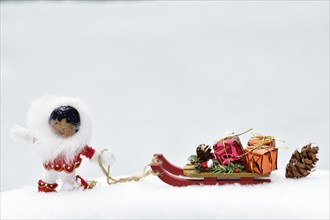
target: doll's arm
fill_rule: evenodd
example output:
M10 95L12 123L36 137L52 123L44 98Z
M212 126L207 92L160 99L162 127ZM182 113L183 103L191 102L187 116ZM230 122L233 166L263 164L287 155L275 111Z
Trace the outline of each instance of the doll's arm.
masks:
M18 125L14 125L11 129L10 134L11 138L16 141L29 144L32 144L36 142L36 138L33 135L31 131L26 128L23 127Z

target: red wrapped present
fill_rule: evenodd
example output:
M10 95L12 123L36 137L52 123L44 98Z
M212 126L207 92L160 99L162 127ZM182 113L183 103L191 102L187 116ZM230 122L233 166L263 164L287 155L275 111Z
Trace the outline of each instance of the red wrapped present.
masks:
M241 143L239 138L236 134L235 136L230 136L222 139L217 142L213 147L215 156L221 165L226 165L230 163L230 162L241 161L242 157L240 156L242 155L244 151Z
M268 146L249 146L243 151L245 151L245 155L246 161L245 169L248 171L257 173L262 174L266 174L271 172L272 171L277 169L277 164L278 150L276 147Z

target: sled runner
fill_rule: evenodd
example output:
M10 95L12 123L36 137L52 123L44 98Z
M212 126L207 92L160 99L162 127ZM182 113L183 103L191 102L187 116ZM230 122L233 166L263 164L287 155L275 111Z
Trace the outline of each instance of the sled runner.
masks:
M268 178L264 178L270 176L270 173L262 175L255 173L244 172L238 173L223 173L201 172L197 172L192 164L187 164L183 169L176 166L172 164L161 154L154 154L155 162L150 165L153 172L158 173L158 177L164 182L170 185L175 186L203 185L215 185L232 184L236 183L245 185L246 184L259 184L272 181Z

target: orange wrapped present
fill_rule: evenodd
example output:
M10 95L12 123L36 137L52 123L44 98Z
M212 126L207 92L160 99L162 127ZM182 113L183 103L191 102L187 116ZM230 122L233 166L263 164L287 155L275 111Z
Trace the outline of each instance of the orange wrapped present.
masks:
M246 160L246 164L245 168L247 171L254 172L260 174L266 174L271 172L272 171L277 169L277 162L278 150L276 147L264 146L249 146L243 150L246 152L244 153Z
M255 136L251 138L249 139L251 140L249 140L247 145L250 146L268 146L275 147L275 138L271 136L265 136L257 135L259 136Z

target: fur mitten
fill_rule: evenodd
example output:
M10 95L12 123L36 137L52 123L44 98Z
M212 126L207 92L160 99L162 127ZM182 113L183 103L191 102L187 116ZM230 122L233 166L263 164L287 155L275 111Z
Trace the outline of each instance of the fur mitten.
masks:
M14 125L11 130L10 132L10 136L11 136L13 140L20 142L29 144L33 144L36 141L32 134L32 132L26 128L23 127L18 125Z

